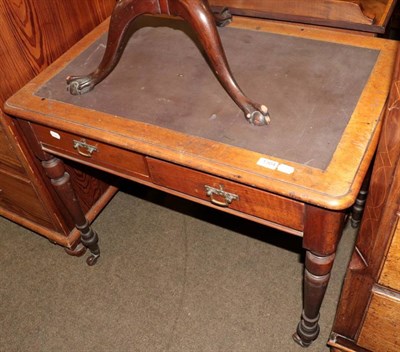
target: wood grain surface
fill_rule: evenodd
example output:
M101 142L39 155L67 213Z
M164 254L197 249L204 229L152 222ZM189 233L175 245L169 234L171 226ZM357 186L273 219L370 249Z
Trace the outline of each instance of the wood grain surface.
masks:
M397 218L397 226L394 227L394 235L386 260L380 277L379 284L392 288L400 292L400 223Z
M358 342L359 345L372 351L398 352L400 349L400 337L399 333L400 319L400 294L396 297L379 291L373 293L367 314L362 328Z
M0 39L0 71L2 79L0 91L0 101L1 107L7 98L40 72L110 14L115 4L115 0L51 0L0 0L0 20L1 24Z
M92 29L109 16L115 4L115 0L0 0L0 73L1 77L0 90L0 109L1 111L5 100L33 78ZM30 149L23 140L18 130L11 120L0 111L0 120L2 125L0 129L0 183L7 186L7 192L4 192L0 202L0 215L29 228L60 244L67 246L78 238L77 233L70 233L73 226L63 214L63 208L59 206L50 189L45 186L45 180ZM74 186L79 192L79 198L86 212L91 208L89 216L91 221L104 205L100 205L102 196L108 186L94 177L70 167L69 172L77 175L74 179ZM93 205L99 203L95 211Z

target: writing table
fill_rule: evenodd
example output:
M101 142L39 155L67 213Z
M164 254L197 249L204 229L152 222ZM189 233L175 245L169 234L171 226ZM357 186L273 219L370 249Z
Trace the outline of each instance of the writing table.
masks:
M100 26L6 102L5 109L14 119L42 165L81 233L81 242L93 252L87 263L94 264L99 254L96 234L86 220L75 197L62 161L66 158L179 196L203 204L303 237L303 246L306 252L304 279L303 313L294 338L300 345L307 346L318 337L319 311L329 278L346 211L354 202L375 150L393 68L396 43L379 39L236 18L231 26L219 30L232 71L246 93L269 106L272 121L269 126L251 126L243 119L240 111L220 85L205 61L190 30L179 20L145 17L136 24L121 61L113 72L91 92L82 96L72 96L67 92L65 79L68 75L89 72L97 65L105 45L107 22Z

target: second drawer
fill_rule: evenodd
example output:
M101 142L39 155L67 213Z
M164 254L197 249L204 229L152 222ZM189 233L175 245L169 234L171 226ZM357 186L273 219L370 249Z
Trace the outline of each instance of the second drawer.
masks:
M264 191L195 170L152 158L148 158L148 165L151 178L154 183L212 203L221 207L225 207L288 227L299 231L303 231L303 224L304 204L299 202Z

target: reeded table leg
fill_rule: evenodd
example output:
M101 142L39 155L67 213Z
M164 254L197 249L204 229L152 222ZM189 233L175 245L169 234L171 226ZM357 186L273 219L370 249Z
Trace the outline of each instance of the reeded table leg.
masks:
M342 232L345 214L341 212L334 212L311 206L307 206L306 218L303 242L303 247L307 250L306 255L304 275L303 310L299 324L293 337L296 342L303 347L307 347L318 337L320 329L318 323L320 316L319 312L326 290L330 278L330 274L334 261L336 249Z
M48 159L42 160L42 164L45 170L47 175L51 180L53 186L57 193L64 203L67 209L75 222L76 228L80 231L81 237L81 243L90 250L91 254L86 260L88 265L94 265L97 261L100 254L100 250L98 244L98 237L95 231L92 230L78 202L70 182L70 176L65 170L63 162L58 158L48 155Z
M267 107L252 101L244 94L236 82L230 70L218 32L216 28L216 23L222 24L230 17L225 13L214 16L211 11L206 0L154 0L150 1L132 0L119 0L112 14L110 24L106 49L101 62L95 71L85 76L67 76L67 87L71 94L76 95L87 93L112 72L121 57L126 39L126 35L129 24L142 14L163 14L180 17L186 20L196 32L214 71L221 84L231 97L244 113L246 118L251 124L260 125L268 124L270 120Z

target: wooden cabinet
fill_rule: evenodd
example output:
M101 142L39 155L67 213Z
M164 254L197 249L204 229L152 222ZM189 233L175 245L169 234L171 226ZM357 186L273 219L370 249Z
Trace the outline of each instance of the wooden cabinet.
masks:
M355 248L348 268L329 344L333 351L357 351L396 352L400 350L400 224L399 220L400 212L400 106L399 102L400 60L398 56L397 61L397 70L395 74L372 175L369 193Z
M382 347L387 352L398 352L400 347L400 337L399 333L400 321L400 297L384 291L378 291L375 289L372 293L371 300L362 327L357 344L372 351L382 351Z
M115 0L96 0L42 1L26 0L16 1L0 0L0 21L1 25L0 38L0 72L1 76L0 97L0 107L13 94L108 16L115 4ZM66 247L74 248L79 240L79 233L73 230L73 222L57 197L49 186L47 178L43 174L37 160L32 155L28 145L23 140L17 127L0 109L0 215L18 223ZM72 163L68 166L68 171L77 175L74 179L74 186L80 201L91 221L95 216L115 191L113 187L80 169L76 169Z
M358 344L372 351L381 351L383 349L388 352L397 352L400 348L400 246L400 228L399 224L400 208L393 224L394 233L391 242L386 259L383 264L383 269L380 275L377 286L373 287L371 299L360 332L358 340ZM400 178L400 175L395 176ZM396 196L399 197L399 192Z
M397 224L394 226L395 230L391 246L390 247L388 253L379 282L382 285L393 288L395 290L400 291L400 220L399 222L400 210L396 222Z

